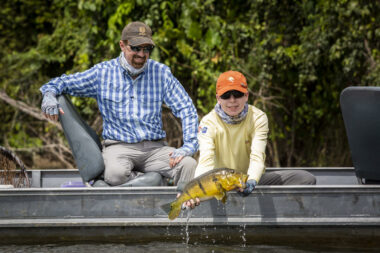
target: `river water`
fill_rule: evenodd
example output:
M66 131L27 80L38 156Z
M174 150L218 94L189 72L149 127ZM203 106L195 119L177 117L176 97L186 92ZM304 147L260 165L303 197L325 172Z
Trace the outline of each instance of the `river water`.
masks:
M364 249L326 248L315 248L315 247L308 249L302 248L295 248L287 246L252 245L219 245L193 244L166 242L153 242L155 243L139 244L134 245L128 244L98 244L94 243L86 244L55 244L33 245L0 245L0 253L74 253L78 252L93 253L122 253L126 252L141 253L151 252L170 253L201 253L205 252L218 253L250 252L259 253L300 253L323 252L333 253L364 252L379 252L379 249Z

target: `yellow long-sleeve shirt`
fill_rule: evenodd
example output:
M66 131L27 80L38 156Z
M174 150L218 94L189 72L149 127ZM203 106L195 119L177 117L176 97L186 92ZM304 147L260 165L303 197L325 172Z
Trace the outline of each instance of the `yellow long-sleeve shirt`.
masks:
M200 149L200 153L199 162L195 172L195 177L215 168L229 168L249 174L248 180L253 178L258 183L265 170L265 150L267 142L268 128L268 120L266 114L254 106L249 105L248 113L245 119L238 124L228 124L222 121L214 109L202 119L199 127L198 138Z

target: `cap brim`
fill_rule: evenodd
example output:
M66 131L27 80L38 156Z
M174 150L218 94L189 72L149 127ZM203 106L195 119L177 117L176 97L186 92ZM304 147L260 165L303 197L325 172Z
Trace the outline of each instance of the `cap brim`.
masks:
M136 46L140 45L145 44L155 45L152 39L145 37L135 37L128 40L128 41L130 45L135 46Z
M232 87L226 86L228 87L225 87L219 90L217 93L218 96L222 96L225 93L232 90L236 90L241 92L243 93L247 93L249 89L242 87L230 86Z

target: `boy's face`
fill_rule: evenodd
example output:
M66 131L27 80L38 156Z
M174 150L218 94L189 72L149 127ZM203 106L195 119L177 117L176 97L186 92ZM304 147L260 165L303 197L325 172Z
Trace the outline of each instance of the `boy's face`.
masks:
M217 100L219 104L220 104L223 111L230 116L236 116L240 114L243 111L245 103L248 101L248 93L242 93L238 91L234 90L232 90L227 92L220 96L216 95Z

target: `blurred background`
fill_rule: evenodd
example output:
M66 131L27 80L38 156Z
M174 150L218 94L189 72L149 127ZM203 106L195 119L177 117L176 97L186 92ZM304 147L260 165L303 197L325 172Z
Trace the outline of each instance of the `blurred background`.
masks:
M40 108L42 98L39 87L54 77L85 70L100 62L117 57L120 52L119 43L121 31L126 24L132 21L142 21L151 26L156 47L153 52L151 58L168 65L190 95L197 108L200 119L215 106L215 83L220 73L229 70L241 71L247 78L250 91L249 102L267 113L270 127L266 165L270 167L327 166L352 166L351 158L339 105L339 94L347 86L380 86L380 0L258 0L254 1L240 0L131 0L127 1L117 0L2 0L0 11L0 145L19 156L28 169L75 168L74 160L59 124L50 123L43 117ZM102 123L95 99L71 97L86 122L100 135L102 130ZM181 122L172 116L169 109L164 106L163 120L169 144L178 147L182 142Z

